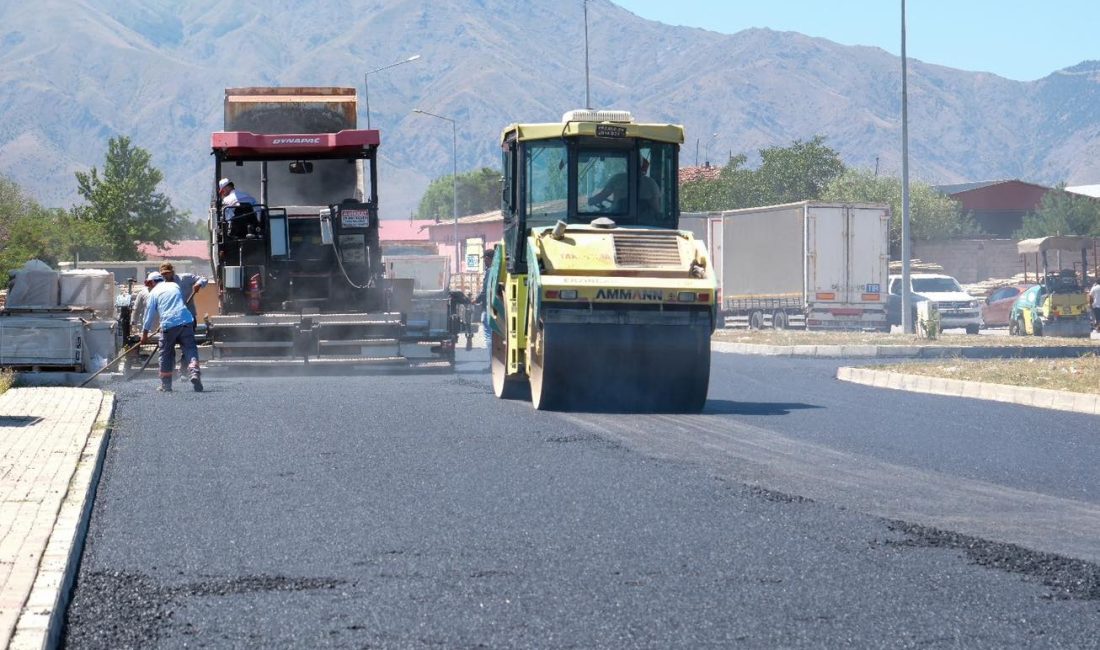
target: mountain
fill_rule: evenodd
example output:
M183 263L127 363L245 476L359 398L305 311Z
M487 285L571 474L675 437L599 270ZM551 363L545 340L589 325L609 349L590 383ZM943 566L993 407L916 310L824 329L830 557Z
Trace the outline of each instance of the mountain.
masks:
M66 206L77 201L73 172L102 164L108 138L122 133L151 152L175 205L203 216L213 182L208 133L220 129L224 87L266 85L337 85L363 88L364 73L420 53L420 60L369 75L371 124L382 131L381 204L384 217L405 217L414 209L429 180L451 171L451 132L446 122L411 113L416 107L457 120L459 170L498 165L499 129L513 121L557 121L565 110L584 106L584 28L581 4L543 0L199 0L41 0L36 3L0 3L0 171L47 205ZM593 0L588 4L592 106L630 109L639 120L679 122L689 129L681 163L694 164L697 146L714 159L823 134L847 163L895 175L900 169L900 59L878 48L846 46L796 33L754 29L730 35L645 21L607 0ZM1086 62L1031 83L909 61L910 156L912 177L935 183L1014 177L1041 183L1100 181L1100 62Z

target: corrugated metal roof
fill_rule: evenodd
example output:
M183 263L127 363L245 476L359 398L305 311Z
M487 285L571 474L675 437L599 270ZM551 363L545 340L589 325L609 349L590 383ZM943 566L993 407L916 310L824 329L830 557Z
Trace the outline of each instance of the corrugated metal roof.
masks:
M1088 185L1068 186L1064 189L1069 192L1095 198L1100 198L1100 184L1090 184Z
M951 196L991 186L1012 183L1016 183L1048 190L1053 188L1046 186L1019 180L1020 179L1001 179L958 184L938 185L932 188L946 195Z

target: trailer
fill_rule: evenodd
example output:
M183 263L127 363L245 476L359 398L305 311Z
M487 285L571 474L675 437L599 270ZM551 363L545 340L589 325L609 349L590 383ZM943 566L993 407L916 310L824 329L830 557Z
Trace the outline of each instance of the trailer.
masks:
M719 283L721 316L726 327L765 328L852 329L888 331L886 294L890 208L886 205L808 201L795 203L719 212L683 214L681 224L706 243Z

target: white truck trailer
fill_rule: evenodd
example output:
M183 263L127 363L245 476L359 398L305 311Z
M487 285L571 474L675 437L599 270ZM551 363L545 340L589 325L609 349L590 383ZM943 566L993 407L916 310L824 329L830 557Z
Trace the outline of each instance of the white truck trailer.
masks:
M721 312L727 327L889 330L886 314L890 207L884 204L856 204L811 201L788 204L709 213L684 213L680 224L706 241L719 282Z

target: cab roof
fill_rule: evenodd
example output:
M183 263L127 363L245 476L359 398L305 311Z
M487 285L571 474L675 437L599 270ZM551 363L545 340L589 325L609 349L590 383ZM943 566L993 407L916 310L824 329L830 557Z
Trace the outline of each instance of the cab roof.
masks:
M513 123L504 129L501 136L502 144L514 135L519 141L540 140L586 136L604 136L604 133L597 134L597 127L619 129L619 134L611 137L626 138L638 138L670 143L684 144L684 130L682 125L609 121L574 120L557 123Z

